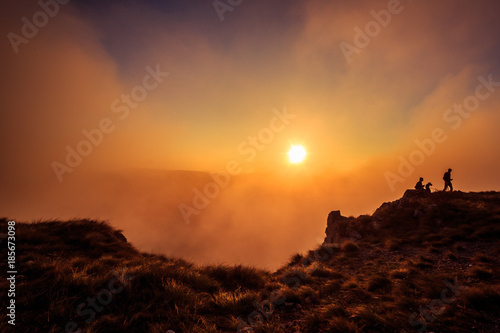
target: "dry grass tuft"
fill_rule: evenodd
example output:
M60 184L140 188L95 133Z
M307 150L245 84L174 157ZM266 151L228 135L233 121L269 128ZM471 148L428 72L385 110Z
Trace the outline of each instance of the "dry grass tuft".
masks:
M359 250L359 249L358 245L351 241L347 241L342 244L341 249L343 252L350 253L358 252Z

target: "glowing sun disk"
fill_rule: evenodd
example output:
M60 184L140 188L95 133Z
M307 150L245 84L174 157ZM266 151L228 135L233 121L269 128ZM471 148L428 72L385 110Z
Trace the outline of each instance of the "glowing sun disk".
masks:
M288 152L289 162L293 164L297 164L303 162L307 154L307 153L304 147L300 145L292 145L289 151Z

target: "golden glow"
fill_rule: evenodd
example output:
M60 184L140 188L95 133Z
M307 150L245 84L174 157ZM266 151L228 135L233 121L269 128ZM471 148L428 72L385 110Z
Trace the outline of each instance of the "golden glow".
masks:
M288 152L289 162L293 164L297 164L303 162L307 154L306 150L305 149L302 145L292 145L289 151Z

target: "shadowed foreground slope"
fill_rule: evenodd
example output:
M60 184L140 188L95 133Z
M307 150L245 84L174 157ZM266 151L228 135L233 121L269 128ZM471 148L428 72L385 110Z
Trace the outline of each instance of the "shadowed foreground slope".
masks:
M103 222L80 220L63 222L17 223L17 308L16 331L49 332L136 332L251 332L412 332L420 331L467 332L500 332L499 310L500 298L499 268L500 196L497 192L456 193L437 193L419 198L405 198L383 205L371 216L343 219L344 229L349 228L361 236L356 242L346 240L338 244L326 244L308 253L293 255L288 263L274 273L243 266L196 266L184 260L139 252L130 245L122 234ZM0 331L13 331L4 318L0 325ZM7 271L5 254L2 250L1 270ZM7 219L0 221L2 233L6 231ZM3 278L0 282L2 290L8 289L7 281ZM4 310L7 305L4 296L1 306Z

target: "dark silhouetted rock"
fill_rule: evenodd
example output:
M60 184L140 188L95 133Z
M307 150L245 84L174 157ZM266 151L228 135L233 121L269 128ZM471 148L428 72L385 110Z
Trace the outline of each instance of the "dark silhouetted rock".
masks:
M417 198L421 198L426 197L428 193L426 191L422 190L421 190L410 189L406 190L403 196L404 199Z
M352 229L349 225L350 219L341 215L340 210L330 212L327 221L326 236L324 242L326 244L335 244L339 245L345 241L349 240L352 241L357 241L362 237L356 230Z

